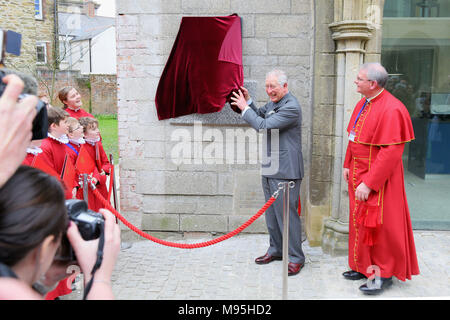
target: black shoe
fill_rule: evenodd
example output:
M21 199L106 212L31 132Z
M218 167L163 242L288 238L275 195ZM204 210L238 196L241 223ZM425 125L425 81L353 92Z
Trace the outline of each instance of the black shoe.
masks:
M363 274L356 271L350 270L348 271L347 271L342 274L344 277L345 278L349 280L358 280L366 278L368 278Z
M359 287L359 288L364 294L369 295L376 295L381 293L387 288L391 286L393 282L391 277L389 278L379 278L380 283L376 283L378 282L377 280L373 281L371 280L370 279L371 283L368 287L367 283Z

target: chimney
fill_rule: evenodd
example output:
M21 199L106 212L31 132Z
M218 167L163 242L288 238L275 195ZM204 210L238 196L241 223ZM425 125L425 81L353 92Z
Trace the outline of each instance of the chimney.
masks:
M91 18L95 16L95 5L94 1L90 0L85 0L84 7L85 14L89 17L91 17Z

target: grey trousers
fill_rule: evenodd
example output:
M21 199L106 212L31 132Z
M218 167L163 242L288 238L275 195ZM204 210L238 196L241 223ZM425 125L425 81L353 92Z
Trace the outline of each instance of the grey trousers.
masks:
M303 264L305 261L305 257L302 249L301 232L301 221L298 212L298 204L300 189L301 179L286 180L282 179L267 178L263 176L262 179L262 185L266 201L267 201L278 188L278 182L295 181L295 187L290 189L289 198L290 201L289 206L290 210L289 217L289 262ZM282 256L283 214L283 195L281 190L277 200L269 207L265 213L265 218L270 237L270 245L267 253L273 256Z

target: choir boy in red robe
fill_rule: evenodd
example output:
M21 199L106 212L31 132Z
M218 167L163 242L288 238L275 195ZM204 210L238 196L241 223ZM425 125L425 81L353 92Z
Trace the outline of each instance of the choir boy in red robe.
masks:
M27 149L27 154L23 162L21 163L24 165L32 166L33 163L35 158L40 154L42 153L42 149L40 147L42 143L42 140L32 140L30 143L30 144Z
M79 154L80 149L83 144L85 144L83 128L77 119L70 116L67 120L68 128L68 134L69 142L66 144L67 148L68 159L70 159L74 167L75 166L77 158ZM83 199L82 192L74 190L73 198ZM79 178L79 174L77 171L76 177ZM78 184L78 181L75 182Z
M46 164L53 169L60 175L62 171L67 151L66 145L69 141L67 136L68 130L68 125L66 120L69 116L67 112L60 108L49 106L48 109L48 137L42 141L41 148L43 153L38 157L42 157ZM49 292L46 299L51 300L56 298L56 297L68 294L72 292L71 288L68 287L66 283L67 279L63 279L53 291ZM66 199L72 198L72 190L66 190Z
M54 107L48 107L48 122L49 126L48 133L48 137L42 141L41 147L42 151L42 156L46 163L51 167L59 174L61 174L63 167L66 154L66 145L69 141L67 136L68 128L66 121L68 117L68 113L60 108Z
M93 181L101 195L106 199L108 196L108 191L106 183L107 179L106 175L109 175L111 171L111 165L101 143L98 122L95 118L83 117L78 119L84 130L84 138L86 142L84 146L96 164L92 177ZM98 198L93 195L89 194L89 206L91 210L97 211L104 206Z
M419 274L419 270L404 183L404 171L402 161L402 154L406 143L414 139L414 132L409 114L405 106L384 88L388 75L384 67L377 63L366 63L360 68L356 81L357 91L364 96L356 105L348 126L349 140L344 163L343 177L348 183L350 209L349 226L349 255L348 259L350 270L343 273L344 278L351 280L369 278L368 282L359 288L365 294L378 294L391 285L393 276L402 281Z
M65 87L59 91L58 96L60 100L64 105L64 110L68 112L71 117L78 119L82 117L89 117L94 118L94 116L83 109L82 108L83 102L82 104L81 96L75 88L71 87Z

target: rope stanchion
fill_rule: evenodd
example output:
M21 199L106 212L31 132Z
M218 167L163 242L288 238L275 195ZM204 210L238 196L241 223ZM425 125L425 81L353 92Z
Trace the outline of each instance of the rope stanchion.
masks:
M139 235L145 238L154 242L162 245L184 249L191 249L204 247L216 244L220 242L230 238L234 236L242 231L250 225L264 213L272 204L276 199L280 190L277 190L261 209L253 216L246 222L239 227L225 235L205 242L190 244L184 244L166 241L152 236L144 232L133 225L122 216L118 211L114 209L108 201L100 194L98 190L94 186L93 191L94 195L104 204L106 208L112 212L122 223L130 229Z

